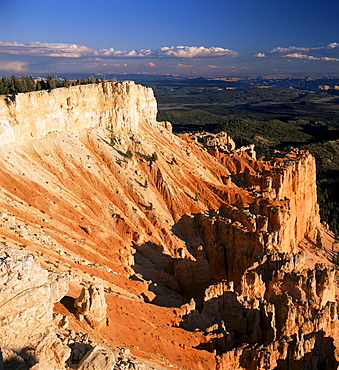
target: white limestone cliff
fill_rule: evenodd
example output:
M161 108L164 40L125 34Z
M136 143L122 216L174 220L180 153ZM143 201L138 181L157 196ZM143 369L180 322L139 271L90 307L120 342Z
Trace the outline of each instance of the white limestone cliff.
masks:
M116 83L111 82L54 89L49 91L39 91L9 96L1 96L0 103L0 145L23 141L29 138L45 137L49 132L74 131L95 127L110 127L117 131L122 130L135 132L141 120L156 121L157 105L152 90L136 84L130 80Z

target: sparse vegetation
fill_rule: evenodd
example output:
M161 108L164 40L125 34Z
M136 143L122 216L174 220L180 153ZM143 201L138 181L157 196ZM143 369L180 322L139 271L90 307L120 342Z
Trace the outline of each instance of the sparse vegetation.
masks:
M109 132L109 140L110 140L109 144L112 146L114 146L118 144L118 139L115 134L114 131L112 123L107 129Z
M152 162L156 162L158 160L158 156L156 152L153 152L152 156L151 154L151 160Z
M131 159L133 156L133 151L129 148L128 148L125 154L125 157Z

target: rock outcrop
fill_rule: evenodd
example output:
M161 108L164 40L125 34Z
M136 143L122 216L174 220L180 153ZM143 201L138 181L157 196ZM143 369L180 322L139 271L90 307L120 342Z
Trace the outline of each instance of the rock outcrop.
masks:
M133 355L149 359L149 368L174 367L178 369L300 370L305 368L333 370L338 364L338 346L335 272L329 258L335 251L317 246L316 239L319 233L329 239L320 222L316 194L314 158L306 151L277 152L270 160L256 159L253 146L235 149L233 140L225 133L176 136L172 134L170 123L156 123L156 103L152 91L130 82L72 87L5 97L0 102L0 208L0 238L14 248L25 249L48 271L67 276L69 289L63 303L56 303L54 308L59 314L59 337L73 350L67 363L84 369L99 366L125 366L125 359L112 354L117 345L128 347ZM12 257L14 273L2 274L11 283L1 292L3 333L1 345L14 356L21 356L28 345L33 346L37 360L50 357L51 370L63 361L67 355L51 355L55 336L47 334L53 303L66 294L65 288L51 289L50 275L28 257L4 256L2 262L10 272ZM22 309L24 293L31 292L36 299ZM27 324L27 333L22 331L15 338L10 335ZM31 270L34 276L28 281L21 272ZM38 328L41 335L36 337L34 331ZM82 339L95 336L93 341ZM40 319L35 323L35 312Z
M70 352L69 348L63 345L53 330L53 304L61 299L67 293L67 284L65 280L41 268L38 263L34 261L33 257L22 251L2 246L0 252L0 346L4 352L5 369L7 363L20 360L24 364L28 365L33 369L53 369L57 370L65 368L65 363L69 356Z
M104 286L101 284L97 285L92 285L87 289L83 287L79 297L75 301L74 306L76 310L76 315L81 322L84 319L94 328L101 326L106 324L106 316L107 306L104 293Z

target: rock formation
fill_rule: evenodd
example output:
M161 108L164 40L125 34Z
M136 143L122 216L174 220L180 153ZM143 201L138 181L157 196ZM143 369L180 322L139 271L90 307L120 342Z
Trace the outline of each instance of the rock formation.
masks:
M4 354L4 362L11 363L16 356L24 364L29 364L31 369L63 369L70 352L69 348L63 345L53 331L53 304L61 299L67 293L67 285L65 280L43 269L34 260L32 256L28 255L23 251L2 246L0 250L0 346Z
M106 316L107 306L104 294L104 286L101 284L96 286L92 285L87 289L83 287L79 297L75 301L74 305L76 312L77 317L80 321L84 319L94 328L101 326L106 324Z
M58 337L73 351L66 365L84 369L101 366L123 368L126 359L116 354L116 345L130 349L131 355L150 360L146 368L209 369L283 370L288 369L336 369L338 365L338 346L335 272L329 258L333 252L327 247L317 248L316 237L320 232L330 244L329 232L322 229L317 206L314 158L306 151L277 152L270 160L256 159L253 146L235 149L233 140L226 133L173 136L170 123L156 123L156 102L151 90L129 82L70 87L0 98L0 240L10 248L25 249L25 253L3 255L4 278L12 283L1 290L2 346L14 356L21 356L25 347L32 346L39 365L50 355L51 369L65 363L66 351L58 357L47 349L54 348L47 330L54 302L63 298L53 309L60 315ZM58 279L54 285L64 288L52 289L51 272L66 276L69 284L68 292ZM35 299L26 308L24 294L31 292ZM29 254L46 270L40 269ZM18 328L26 327L12 338Z
M219 369L228 369L231 360L236 369L281 369L287 363L294 368L319 368L334 369L339 363L336 359L332 337L336 330L337 314L335 300L335 271L319 264L314 269L304 269L305 257L303 252L298 254L274 252L264 255L257 266L248 270L243 276L240 285L235 289L233 282L225 281L210 286L205 292L202 311L197 313L194 306L188 311L184 306L181 325L189 330L201 329L205 332L206 342L201 344L199 348L217 352ZM316 349L327 343L322 353L318 354ZM240 348L242 352L238 359ZM249 352L245 356L245 349Z

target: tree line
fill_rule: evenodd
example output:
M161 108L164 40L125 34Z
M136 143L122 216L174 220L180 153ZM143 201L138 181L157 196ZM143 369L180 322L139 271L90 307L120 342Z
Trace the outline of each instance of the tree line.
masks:
M65 87L98 83L106 81L107 80L103 77L100 78L91 76L91 77L79 79L77 78L71 79L63 78L65 79L60 79L49 74L46 79L35 79L31 76L27 76L23 73L21 77L13 75L9 78L3 76L0 80L0 95L9 94L14 94L34 91L45 90L49 90L60 87ZM114 77L111 81L117 81Z

